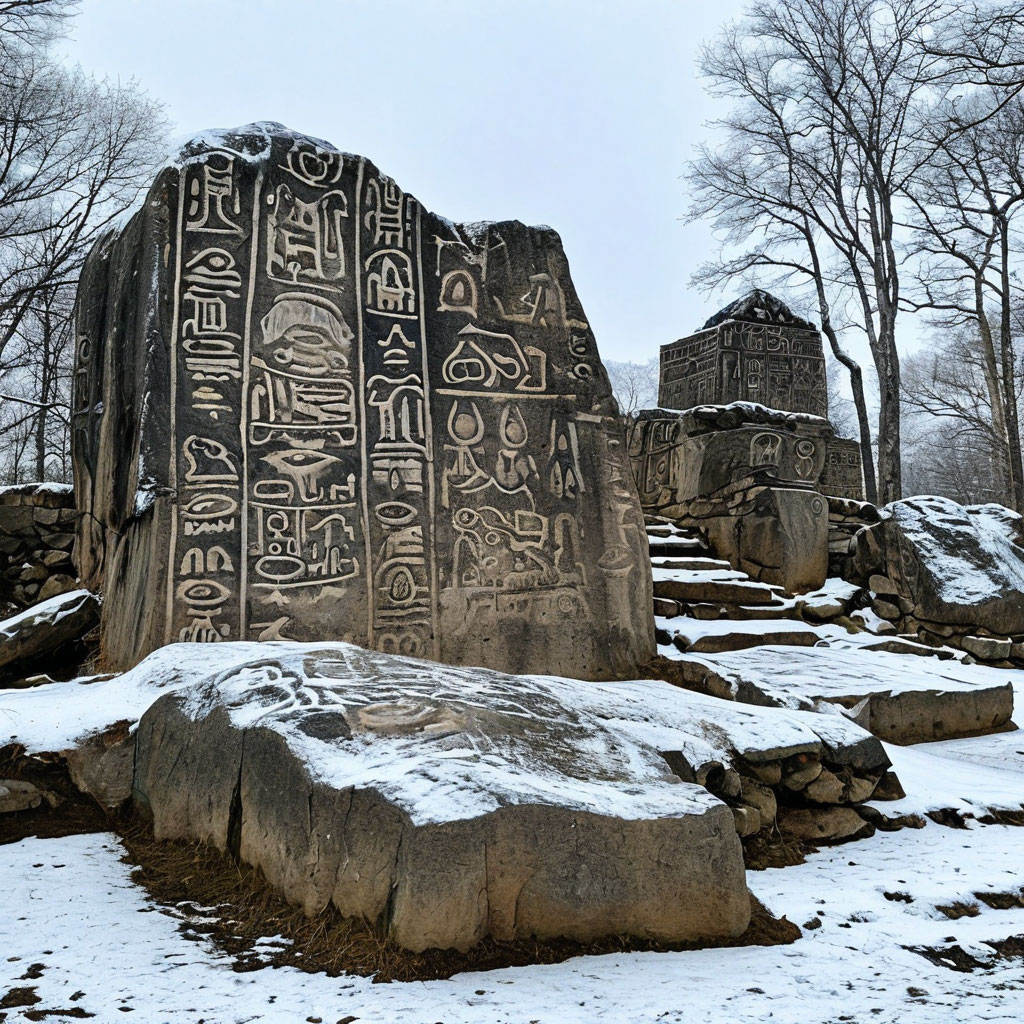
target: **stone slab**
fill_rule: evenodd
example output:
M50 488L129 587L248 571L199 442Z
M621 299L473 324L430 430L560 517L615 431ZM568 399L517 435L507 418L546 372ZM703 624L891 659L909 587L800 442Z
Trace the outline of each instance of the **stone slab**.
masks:
M312 914L331 902L343 915L363 918L407 948L468 948L484 938L567 937L582 941L623 933L671 941L732 936L746 928L749 912L741 854L731 811L701 788L675 776L661 749L684 748L690 760L719 752L693 732L693 696L662 683L599 684L444 667L341 645L224 644L208 656L189 644L178 657L194 663L194 683L157 701L143 716L137 732L135 800L151 814L157 837L207 840L261 869L270 883ZM813 731L787 719L770 733L773 744L821 746ZM161 650L137 668L155 674L168 654Z
M766 706L809 709L834 704L879 738L898 743L912 743L953 738L1001 729L1009 722L1013 709L1012 681L1005 671L932 658L889 653L858 646L830 646L801 648L764 646L736 652L705 656L679 655L691 684L731 695L734 699Z
M48 657L59 656L63 648L83 638L99 621L100 603L96 596L88 591L79 589L50 598L0 622L0 679L14 676L38 665Z

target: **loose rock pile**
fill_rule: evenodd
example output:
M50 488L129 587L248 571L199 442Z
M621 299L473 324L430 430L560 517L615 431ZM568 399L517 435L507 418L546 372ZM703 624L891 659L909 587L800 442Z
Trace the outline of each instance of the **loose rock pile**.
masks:
M39 483L0 487L0 616L75 588L77 575L71 559L77 517L71 485Z

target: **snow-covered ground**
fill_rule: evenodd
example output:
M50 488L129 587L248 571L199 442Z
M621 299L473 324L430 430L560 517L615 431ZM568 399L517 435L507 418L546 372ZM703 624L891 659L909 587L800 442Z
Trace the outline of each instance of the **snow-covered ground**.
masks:
M969 829L951 829L929 821L925 828L904 830L821 851L801 866L748 873L750 888L772 911L802 925L821 921L793 945L657 954L620 954L578 958L561 964L460 975L445 981L379 984L357 977L332 978L284 967L236 974L229 956L179 933L177 917L150 902L144 890L132 883L116 838L105 833L0 846L0 997L11 988L33 986L40 1000L31 1009L82 1009L99 1022L131 1020L148 1022L290 1022L315 1019L365 1024L560 1024L657 1022L691 1024L874 1022L881 1024L965 1024L1024 1020L1024 960L999 958L987 942L1024 934L1024 909L993 910L973 894L1019 892L1024 886L1024 828L969 822ZM1024 732L907 748L887 747L909 792L907 800L884 809L921 810L942 806L1013 806L1024 801ZM985 965L967 974L937 965L907 947L960 948ZM959 902L977 905L978 915L952 920L935 908Z
M1024 892L1024 828L981 824L969 818L965 830L934 823L820 851L800 866L747 873L751 891L772 910L803 927L803 938L788 946L581 957L559 964L460 975L445 981L375 984L368 978L307 974L286 966L236 973L232 959L207 942L182 936L179 917L152 901L132 880L115 835L94 834L0 845L0 1020L74 1021L66 1012L26 1018L22 1011L81 1010L97 1023L119 1021L230 1024L245 1022L343 1021L349 1024L570 1024L596 1022L612 1024L740 1024L769 1021L779 1024L973 1024L1024 1021L1024 958L1000 955L989 943L1024 935L1024 908L993 910L974 894ZM1024 804L1024 730L910 747L885 745L909 796L878 806L887 813L919 814L949 806L977 816L992 808L1014 809ZM6 733L20 735L32 748L54 749L55 739L101 722L99 707L114 699L130 718L188 673L181 663L171 677L131 688L129 678L63 685L61 714L42 689L4 694ZM967 954L982 965L967 973L934 962L908 946ZM5 992L32 987L39 1001L29 1006L3 1008ZM951 919L936 908L958 903L974 906L977 914ZM1017 708L1024 709L1024 672L1011 672ZM901 662L911 676L924 659L904 657Z

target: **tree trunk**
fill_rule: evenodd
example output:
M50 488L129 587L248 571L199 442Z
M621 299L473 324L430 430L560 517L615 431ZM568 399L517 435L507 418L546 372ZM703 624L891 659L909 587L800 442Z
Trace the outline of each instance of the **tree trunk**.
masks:
M984 306L983 282L979 276L975 279L975 297L983 359L984 373L991 411L992 431L998 447L996 453L998 460L994 473L1000 489L1000 500L1012 505L1014 498L1014 475L1012 461L1009 456L1009 444L1001 380L991 327Z
M873 504L877 504L877 490L873 452L871 440L871 429L863 387L862 371L859 365L842 347L831 323L830 308L821 273L821 267L815 239L806 215L803 222L803 232L811 259L822 327L822 332L826 335L833 355L848 371L852 393L858 420L862 467L866 499Z
M1013 509L1019 512L1024 511L1024 468L1022 464L1021 444L1016 392L1016 371L1011 332L1011 297L1009 237L1010 227L1008 218L1000 218L1000 229L1001 265L1000 269L1001 285L1000 348L1003 390L1008 446L1008 459L1013 485Z
M878 440L878 498L881 504L887 504L902 498L900 398L900 371L891 319L880 315L879 331L874 353L874 359L878 374L880 406Z

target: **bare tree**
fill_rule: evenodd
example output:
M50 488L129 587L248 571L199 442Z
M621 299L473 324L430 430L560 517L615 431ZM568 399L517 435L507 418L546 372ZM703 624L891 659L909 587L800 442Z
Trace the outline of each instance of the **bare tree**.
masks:
M52 46L76 5L60 0L0 0L0 219L0 361L40 291L73 282L88 251L100 233L133 203L149 179L166 128L160 106L144 96L133 81L123 85L95 80L77 68L67 68L52 52Z
M77 7L77 0L0 0L0 390L6 400L0 422L0 445L12 446L6 463L17 474L29 471L22 442L25 429L32 442L34 472L66 472L66 438L63 375L71 353L72 329L68 299L86 255L101 233L132 206L149 180L167 130L161 107L141 93L135 83L121 84L99 81L62 63L52 51Z
M711 92L735 102L731 114L716 124L725 142L719 147L704 150L689 171L697 215L712 215L735 243L745 216L758 232L745 257L748 267L772 266L810 277L817 283L823 330L830 324L836 291L850 293L871 350L879 385L877 497L885 503L901 496L900 427L900 364L896 344L902 289L900 222L905 193L933 152L937 141L927 115L956 82L950 55L932 46L957 12L957 5L931 0L757 0L739 25L730 27L702 56L702 69L711 81ZM949 125L951 133L967 130L969 123ZM870 448L862 428L862 450Z
M905 359L902 378L905 418L914 417L918 427L928 435L957 446L960 480L965 479L967 463L974 459L975 465L971 471L973 500L998 501L1008 505L1006 466L1006 437L992 411L993 393L988 384L987 354L971 324L944 331L931 346ZM920 439L917 448L919 456L923 448ZM996 390L995 399L1001 402L1001 394Z
M605 360L605 364L611 385L622 416L631 418L639 410L656 407L658 403L659 381L659 361L656 357L644 363L624 361Z
M1004 501L1019 511L1024 509L1024 481L1017 397L1017 372L1011 319L1017 290L1012 273L1015 217L1024 209L1024 104L1018 96L983 121L974 115L971 129L944 137L909 194L913 202L916 251L922 257L917 275L919 297L905 297L909 307L933 311L935 323L949 327L971 325L974 344L978 346L995 446L1005 486ZM984 101L965 102L949 115L958 118L982 106Z

